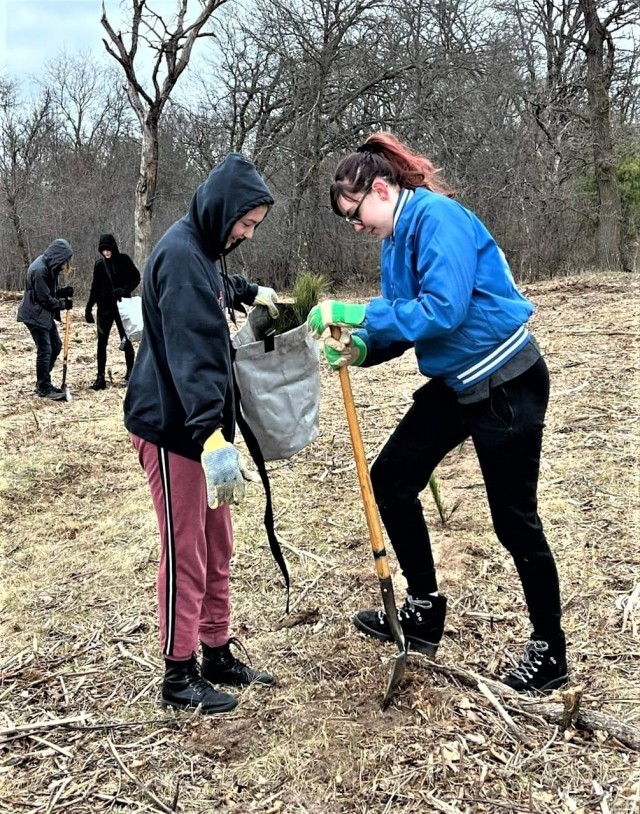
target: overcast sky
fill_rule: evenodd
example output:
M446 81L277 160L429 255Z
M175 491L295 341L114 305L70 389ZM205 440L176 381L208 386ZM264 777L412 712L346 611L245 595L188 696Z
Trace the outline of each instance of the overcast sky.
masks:
M38 74L45 62L53 59L64 49L68 54L84 51L92 51L101 59L106 56L102 38L104 31L100 23L101 11L101 0L0 0L0 68L19 80L26 81L31 74ZM116 32L122 19L122 0L106 0L107 15ZM175 11L177 6L176 0L150 0L149 4L157 11ZM125 11L129 12L130 3L126 3Z

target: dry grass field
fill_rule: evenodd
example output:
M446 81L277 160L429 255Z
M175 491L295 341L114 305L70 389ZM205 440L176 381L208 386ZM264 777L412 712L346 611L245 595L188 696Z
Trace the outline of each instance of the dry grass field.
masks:
M640 372L638 291L633 277L613 275L566 278L527 287L538 308L532 324L552 374L552 393L541 472L540 511L560 568L573 693L558 692L546 700L518 698L492 680L521 653L529 630L514 566L493 537L480 474L470 443L450 455L438 470L445 509L460 506L444 524L428 491L422 498L436 544L441 586L451 602L446 632L435 663L412 654L399 696L385 713L379 707L394 648L363 638L349 623L355 610L380 604L338 378L323 367L320 439L289 461L270 464L278 531L292 573L292 612L284 616L285 595L262 528L262 486L249 483L247 501L233 510L236 535L232 588L234 628L256 664L278 674L279 687L243 690L237 711L213 719L162 710L158 703L161 668L155 613L156 525L145 481L121 422L124 362L113 335L109 352L111 387L98 394L87 388L94 377L95 334L75 310L69 365L70 403L52 403L33 396L35 352L27 330L15 322L15 300L0 301L0 538L0 813L23 814L174 811L189 814L261 812L265 814L583 813L640 814L640 517L638 467ZM366 450L372 459L422 381L410 355L380 368L353 371L352 379Z

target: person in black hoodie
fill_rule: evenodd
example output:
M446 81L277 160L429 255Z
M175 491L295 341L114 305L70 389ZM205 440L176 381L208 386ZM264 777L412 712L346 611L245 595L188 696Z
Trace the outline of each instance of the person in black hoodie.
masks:
M133 291L140 282L140 273L128 254L120 252L115 237L111 234L102 234L99 239L98 248L101 258L95 263L91 288L85 311L85 321L91 325L95 322L92 311L93 307L97 303L97 376L91 388L95 390L102 390L106 388L105 372L106 368L108 340L114 321L120 338L120 349L124 350L126 363L126 375L123 383L128 384L135 357L133 346L126 336L117 306L117 301L124 297L131 297Z
M250 668L230 652L229 569L233 543L229 503L241 501L244 493L244 467L238 451L233 445L235 424L231 347L227 316L246 305L263 304L277 317L275 290L249 283L243 276L227 274L225 256L253 234L273 204L271 193L253 165L239 153L230 153L195 191L188 213L169 228L155 246L146 264L143 285L144 332L124 404L124 422L147 478L158 520L162 544L157 582L159 621L165 668L161 703L183 709L199 707L206 714L228 711L236 706L235 696L212 687L213 682L237 686L249 684L275 685L273 675ZM202 667L194 653L202 643Z
M65 393L52 385L50 374L61 351L62 345L55 321L59 321L61 311L72 308L73 286L57 287L60 272L69 270L73 252L69 243L61 238L53 241L44 252L33 261L27 271L24 295L17 312L17 320L27 325L36 346L36 395L58 401L66 400Z

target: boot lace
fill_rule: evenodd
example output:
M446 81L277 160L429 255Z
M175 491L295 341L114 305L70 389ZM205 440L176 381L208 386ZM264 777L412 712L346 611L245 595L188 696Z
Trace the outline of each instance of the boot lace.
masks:
M408 595L402 607L397 608L397 616L400 623L410 620L412 618L416 618L418 622L422 622L422 615L421 611L428 610L432 607L432 603L427 600L416 600L410 595ZM386 613L382 610L378 610L377 613L379 625L386 625Z
M544 658L543 654L550 649L548 643L541 640L532 640L526 646L524 654L518 667L511 671L510 676L526 683L532 680L535 674L544 662Z
M194 653L188 672L188 678L190 686L195 690L201 693L207 692L210 688L209 684L202 676Z
M228 656L228 666L232 667L236 665L245 666L242 662L233 655L230 650L230 646L233 645L239 649L249 665L253 664L252 663L247 650L242 641L235 637L231 637L226 645L225 656Z

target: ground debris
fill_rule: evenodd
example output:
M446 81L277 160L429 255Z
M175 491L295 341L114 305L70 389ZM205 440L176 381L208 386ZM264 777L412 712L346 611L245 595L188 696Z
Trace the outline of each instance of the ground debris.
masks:
M520 657L529 631L514 564L494 538L473 446L465 442L438 469L444 503L459 508L444 525L428 491L423 496L443 592L450 598L447 628L435 665L411 654L398 697L385 713L379 708L394 649L356 634L349 620L358 609L379 607L380 601L337 376L322 368L321 437L291 460L270 464L276 524L292 573L292 614L282 617L284 595L262 525L264 498L260 488L249 483L245 505L233 509L236 538L232 585L233 620L254 664L278 675L277 689L245 688L236 711L213 719L160 710L158 700L162 660L157 648L155 582L158 554L157 530L144 476L122 426L122 387L93 392L95 332L75 317L68 375L74 401L56 404L33 397L35 350L24 326L15 322L16 299L0 295L0 341L6 349L0 369L0 506L2 594L0 598L0 814L32 811L81 813L170 811L204 814L214 811L271 814L348 814L440 812L451 814L588 814L640 812L640 771L636 743L640 702L640 512L637 483L640 420L637 294L629 275L585 275L578 278L560 278L526 287L538 308L531 325L550 366L552 389L541 468L540 510L560 571L571 674L570 691L539 700L506 694L495 679ZM372 460L423 382L410 353L383 367L353 370L352 381L367 457ZM125 365L114 338L109 350L110 382L121 382ZM404 598L404 581L396 571L394 579L398 600Z

